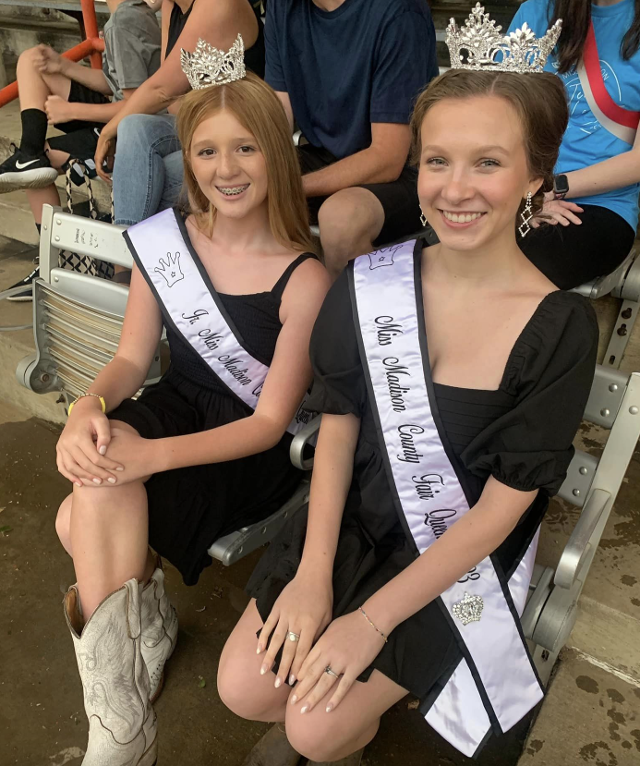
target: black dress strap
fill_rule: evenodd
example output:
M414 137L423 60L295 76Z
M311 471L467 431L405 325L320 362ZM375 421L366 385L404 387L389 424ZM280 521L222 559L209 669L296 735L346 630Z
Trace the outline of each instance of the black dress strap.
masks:
M317 259L317 255L307 252L300 255L288 266L270 292L277 300L281 300L285 288L292 274L300 264L309 259Z

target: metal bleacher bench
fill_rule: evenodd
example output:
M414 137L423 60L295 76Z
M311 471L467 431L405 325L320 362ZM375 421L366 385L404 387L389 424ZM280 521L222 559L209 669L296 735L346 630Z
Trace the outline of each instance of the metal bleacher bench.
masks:
M620 266L611 274L595 279L578 287L573 290L588 298L594 300L610 294L622 300L614 328L611 335L603 360L603 365L615 368L619 368L621 362L637 318L640 305L640 259L637 251L634 247Z
M70 249L128 267L132 261L121 234L122 228L63 213L45 205L40 250L41 277L34 283L34 336L37 354L22 361L17 370L19 382L36 393L60 391L67 400L86 388L101 367L112 358L116 349L127 297L127 288L110 282L58 268L57 257L59 249ZM545 682L576 621L577 602L640 434L640 373L625 374L608 365L598 367L584 416L586 420L610 431L608 439L600 459L577 450L559 494L561 499L582 510L556 569L536 564L522 624L540 675ZM302 471L301 482L293 497L278 511L260 523L241 529L214 542L208 553L228 566L271 540L287 520L308 502L310 459L304 459L303 450L320 425L317 417L292 440L291 460ZM632 257L624 264L626 280L636 279ZM590 290L611 289L604 281L596 280ZM155 359L151 377L159 375L159 359ZM616 288L624 295L624 286Z

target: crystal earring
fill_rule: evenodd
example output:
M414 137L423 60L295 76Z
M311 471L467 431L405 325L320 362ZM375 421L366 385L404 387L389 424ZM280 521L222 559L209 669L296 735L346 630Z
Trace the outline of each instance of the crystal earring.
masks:
M533 217L532 202L532 194L529 190L527 194L525 206L521 213L522 222L518 229L521 237L524 238L531 229L529 222Z
M423 228L426 228L427 224L427 219L422 210L421 205L420 207L421 213L420 217L420 221Z

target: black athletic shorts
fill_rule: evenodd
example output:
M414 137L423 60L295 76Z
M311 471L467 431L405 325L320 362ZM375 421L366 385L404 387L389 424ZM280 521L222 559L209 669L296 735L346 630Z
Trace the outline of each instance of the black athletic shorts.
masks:
M391 243L421 231L419 202L417 192L417 169L406 164L397 180L389 183L361 184L355 188L369 189L379 201L384 209L385 221L382 229L374 244L378 246ZM337 161L336 157L326 149L305 144L298 147L298 154L303 174L319 170ZM327 197L312 197L307 199L312 224L317 224L318 210Z
M80 120L74 120L63 123L55 124L56 129L63 131L66 135L53 137L48 140L49 147L54 150L58 150L69 154L76 159L85 160L93 160L100 132L105 123L91 122ZM104 95L72 80L68 101L72 103L100 104L109 103L110 99Z

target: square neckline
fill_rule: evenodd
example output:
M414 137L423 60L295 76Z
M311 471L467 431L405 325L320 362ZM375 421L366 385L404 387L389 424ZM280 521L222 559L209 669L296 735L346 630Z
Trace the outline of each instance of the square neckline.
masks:
M301 253L288 265L270 290L247 294L245 293L240 294L222 293L216 288L210 275L198 253L192 241L187 228L187 220L178 208L174 206L173 210L181 233L184 239L192 258L196 259L204 271L207 275L210 285L220 298L241 299L245 299L262 296L269 296L276 300L280 300L274 293L289 270L295 264L304 256L308 255L315 257L313 253Z
M452 392L464 392L481 397L501 393L512 396L506 389L506 382L507 374L513 364L517 350L537 320L538 315L550 297L563 292L559 289L553 290L548 293L540 300L531 316L517 337L508 355L498 388L494 389L474 388L469 388L440 383L435 381L430 360L428 338L424 313L424 299L422 287L422 251L428 247L425 238L417 238L414 250L414 281L417 303L419 324L422 331L421 344L424 356L424 363L428 370L429 376L434 387L443 390L448 390Z

